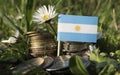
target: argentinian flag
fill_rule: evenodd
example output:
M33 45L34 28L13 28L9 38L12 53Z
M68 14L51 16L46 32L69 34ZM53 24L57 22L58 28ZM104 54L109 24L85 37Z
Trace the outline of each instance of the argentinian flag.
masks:
M58 24L58 31L57 40L60 41L68 41L83 42L96 42L97 38L97 31L98 17L92 16L82 16L68 15L59 15Z

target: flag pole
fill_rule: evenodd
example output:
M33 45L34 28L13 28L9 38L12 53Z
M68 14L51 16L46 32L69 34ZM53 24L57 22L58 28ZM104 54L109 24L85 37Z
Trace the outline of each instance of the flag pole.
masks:
M57 54L58 57L60 54L60 41L58 41L58 45Z

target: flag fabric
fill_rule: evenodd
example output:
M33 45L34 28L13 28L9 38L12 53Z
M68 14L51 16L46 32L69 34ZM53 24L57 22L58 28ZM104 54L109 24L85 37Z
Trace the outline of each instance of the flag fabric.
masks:
M66 41L81 42L96 42L97 38L97 31L98 21L98 17L94 16L84 16L68 15L61 15L63 14L59 15L58 22L58 29L57 40L60 41Z

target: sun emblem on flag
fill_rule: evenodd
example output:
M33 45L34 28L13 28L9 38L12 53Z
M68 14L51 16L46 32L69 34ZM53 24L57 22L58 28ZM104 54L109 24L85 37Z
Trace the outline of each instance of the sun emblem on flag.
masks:
M80 26L76 25L75 27L75 31L80 31Z

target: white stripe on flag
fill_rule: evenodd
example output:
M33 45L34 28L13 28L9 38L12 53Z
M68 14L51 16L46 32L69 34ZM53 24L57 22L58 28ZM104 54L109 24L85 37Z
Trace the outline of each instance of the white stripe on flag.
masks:
M97 34L97 25L83 24L78 24L64 23L58 23L58 32L66 32L79 33L84 33L93 34Z

